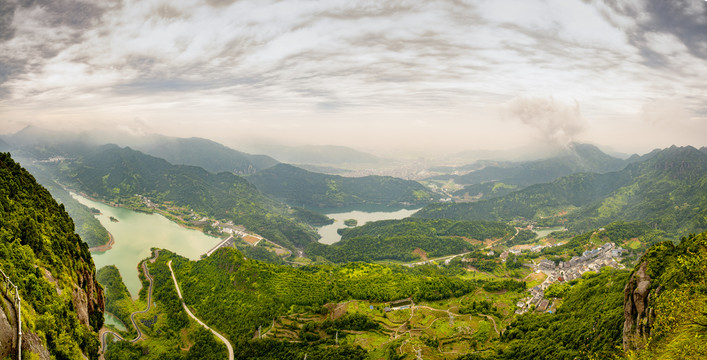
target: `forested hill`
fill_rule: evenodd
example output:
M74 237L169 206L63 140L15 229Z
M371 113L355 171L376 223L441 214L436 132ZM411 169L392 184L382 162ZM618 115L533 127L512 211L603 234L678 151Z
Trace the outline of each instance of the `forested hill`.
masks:
M266 155L252 155L235 150L210 140L199 138L174 138L162 136L153 136L151 141L143 142L135 147L135 149L156 157L164 159L173 164L190 165L201 167L210 172L217 173L226 171L238 174L248 174L276 165L278 161Z
M385 176L370 176L355 178L321 174L312 172L287 164L279 164L270 168L248 176L248 180L264 193L292 205L315 207L337 207L353 205L371 204L384 205L419 204L427 203L437 196L418 182Z
M643 220L660 229L681 234L707 229L707 155L692 147L672 147L658 152L646 160L629 165L621 171L603 174L579 173L561 178L550 183L534 185L519 191L501 197L470 203L431 204L416 213L414 217L431 218L444 218L462 220L509 220L521 218L531 219L547 225L565 224L572 229L581 232L619 220Z
M534 184L549 182L561 177L578 172L591 172L602 173L620 170L630 162L609 156L593 145L574 143L561 154L548 159L539 160L516 163L508 162L487 166L482 169L470 172L463 175L443 175L435 178L440 179L453 179L457 184L466 185L478 184L490 181L500 181L507 184L526 186Z
M416 219L409 218L400 220L387 220L370 222L358 227L343 229L341 241L331 245L313 243L305 249L309 256L319 256L335 263L341 263L353 261L374 261L387 260L410 261L420 260L468 252L482 247L481 242L488 239L509 239L515 233L515 229L506 223L482 221L457 221L442 219Z
M63 171L63 180L91 196L119 203L134 198L138 195L147 197L152 201L159 204L171 204L204 213L216 219L231 220L236 224L243 224L247 229L286 246L303 246L317 239L317 234L307 226L292 219L290 215L291 209L262 195L257 189L243 178L228 172L214 174L198 167L182 165L174 165L164 160L127 148L120 148L116 146L104 146L102 150L73 161L68 161Z
M102 290L95 279L95 268L87 246L74 231L74 224L67 213L33 177L6 153L0 153L0 268L19 289L22 305L23 355L27 354L29 358L79 359L83 357L97 358L99 344L97 332L102 326L104 303ZM12 344L15 325L14 308L4 295L5 301L0 309L4 314L0 319L0 358L14 357L14 348L5 344Z

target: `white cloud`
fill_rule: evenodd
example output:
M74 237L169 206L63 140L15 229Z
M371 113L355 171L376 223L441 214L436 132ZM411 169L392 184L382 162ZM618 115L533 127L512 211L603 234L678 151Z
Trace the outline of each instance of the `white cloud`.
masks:
M556 104L582 104L583 135L595 134L612 123L606 119L632 119L648 100L668 96L683 101L688 117L699 117L705 106L700 94L707 93L705 59L696 57L675 35L657 31L645 34L640 45L634 37L650 16L640 0L613 2L566 0L522 1L492 0L473 2L467 7L451 1L235 1L207 7L202 1L131 0L104 13L94 27L77 30L67 26L50 27L42 20L48 14L36 7L15 13L16 37L0 45L0 51L24 68L2 85L11 95L0 101L0 119L10 115L17 121L40 119L103 119L109 123L139 117L155 130L169 126L174 135L191 135L190 120L199 119L215 127L262 132L290 129L283 136L300 135L304 142L325 141L341 130L359 122L385 130L380 143L402 126L413 145L450 137L448 128L458 126L453 138L494 144L510 126L495 109L515 98L555 99ZM660 67L645 60L646 50L666 58ZM349 133L350 141L366 141L371 137L363 130ZM404 126L405 122L434 125L430 127ZM567 129L557 138L578 134ZM521 134L521 127L509 131Z

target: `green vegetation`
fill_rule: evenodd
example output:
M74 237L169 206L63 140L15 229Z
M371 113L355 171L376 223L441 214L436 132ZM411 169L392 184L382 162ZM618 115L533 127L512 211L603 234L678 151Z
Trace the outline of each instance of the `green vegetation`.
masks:
M519 231L513 238L505 243L508 246L520 245L525 244L531 243L537 238L538 234L531 230L524 229Z
M610 358L621 353L620 349L623 320L623 290L629 273L625 271L610 270L606 268L597 276L580 279L569 291L556 314L543 314L529 313L520 316L508 326L501 336L501 341L494 359L571 359Z
M112 314L119 319L122 323L127 325L131 324L130 315L135 310L133 307L133 302L129 292L123 281L119 271L114 265L109 265L98 270L97 274L97 281L104 287L105 305L105 311ZM129 333L134 334L134 328L131 326L127 326Z
M255 187L242 178L231 173L212 174L200 168L182 165L172 165L164 160L152 157L130 149L107 146L102 150L62 166L63 180L92 196L111 202L129 204L132 208L153 210L143 204L142 195L159 204L172 204L179 207L190 209L217 219L227 219L284 246L303 246L317 239L317 234L309 227L294 220L291 214L292 210L281 204L271 200L259 193Z
M92 359L98 358L99 341L96 333L103 323L102 292L95 280L95 268L87 246L74 231L74 224L62 205L58 204L50 195L48 191L37 183L33 177L6 153L0 153L0 267L18 287L22 303L22 325L26 340L33 333L38 345L46 348L52 356L58 359L79 359L82 353ZM75 296L86 296L83 303L75 300Z
M380 302L411 298L416 301L436 301L464 295L488 284L477 280L463 280L457 277L445 275L443 270L432 267L421 269L412 269L360 263L351 263L340 266L310 266L297 269L286 266L273 265L251 260L245 260L239 252L231 249L222 249L207 258L194 263L163 250L157 262L152 265L156 274L166 269L165 263L171 258L186 302L195 309L195 314L227 335L233 341L252 338L259 326L269 327L273 318L283 315L299 313L305 311L318 312L323 304L354 299L363 299ZM494 291L509 287L521 292L524 287L522 283L512 281L508 283L494 283L490 285ZM156 275L156 283L162 282ZM227 310L229 317L223 316ZM237 323L231 320L237 318Z
M270 168L248 176L248 180L264 193L291 205L295 206L322 207L339 207L357 205L374 205L424 204L439 196L432 193L419 183L413 181L381 176L369 176L356 178L322 174L307 171L288 164L279 164Z
M633 277L643 268L650 279L650 283L643 312L633 307L630 315L646 318L650 325L646 327L641 323L634 322L632 328L626 329L625 342L631 349L641 349L630 352L628 358L633 359L702 359L707 355L707 275L707 231L697 235L691 235L682 239L676 246L669 242L658 243L643 256L634 270ZM636 336L637 327L642 327L647 337Z
M319 227L331 224L335 221L325 215L307 209L294 207L292 210L292 217L300 222L308 224L315 227Z
M531 220L542 226L565 225L570 231L583 232L598 228L613 221L642 221L657 229L679 236L707 229L707 154L691 147L678 148L674 147L657 152L643 161L636 162L617 172L602 174L578 173L557 179L551 183L533 185L521 190L501 197L470 203L430 204L413 216L424 218L444 218L460 220L492 220L509 221L517 219Z
M344 219L344 224L349 227L353 227L357 225L358 223L359 222L355 219L346 219L345 221Z
M83 240L91 247L107 244L110 240L110 235L94 215L98 212L98 209L91 209L80 203L76 200L60 185L50 178L47 170L43 167L28 161L31 165L26 168L35 176L38 183L45 187L56 201L62 204L73 220L75 225L75 230Z
M434 220L409 218L401 220L389 220L370 222L362 226L342 230L342 240L332 245L327 245L316 243L309 245L306 249L307 253L313 257L319 256L333 262L340 263L354 261L367 261L386 260L409 261L417 260L423 257L436 257L467 252L479 247L480 241L472 241L479 240L509 238L515 231L512 227L504 223L481 221L456 221L440 219Z

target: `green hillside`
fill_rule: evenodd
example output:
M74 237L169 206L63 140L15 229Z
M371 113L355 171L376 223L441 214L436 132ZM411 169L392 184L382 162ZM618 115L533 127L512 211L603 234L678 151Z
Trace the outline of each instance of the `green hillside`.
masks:
M707 155L692 147L672 147L658 152L646 160L629 165L621 171L603 174L579 173L567 176L545 184L538 184L504 196L471 203L430 204L413 216L425 218L445 218L461 220L498 220L507 221L521 218L548 225L564 224L577 232L583 232L619 220L631 221L642 220L660 229L678 234L682 234L707 229Z
M369 176L357 178L353 178L321 174L307 171L288 164L279 164L270 168L248 176L248 180L264 193L292 205L314 207L338 207L355 205L372 204L382 205L423 204L437 197L422 185L414 181L384 176Z
M129 202L140 202L136 195L143 196L158 204L171 204L205 214L216 219L230 220L237 224L243 224L247 229L286 246L303 246L317 239L317 234L307 226L290 218L291 209L262 195L255 187L241 177L225 172L214 174L198 167L182 165L173 165L162 159L156 158L128 148L120 148L116 146L106 146L99 150L62 166L62 180L91 196L116 203Z
M370 359L370 351L389 351L394 355L402 342L394 340L394 332L405 320L400 320L409 310L396 313L383 310L391 301L402 300L410 304L410 300L427 307L452 302L459 305L461 296L471 299L488 291L504 293L503 301L509 303L525 289L525 283L511 280L493 281L462 279L463 271L431 267L411 268L355 263L338 266L323 265L298 268L269 264L245 258L236 250L225 248L200 261L190 261L163 249L156 262L150 264L150 272L155 278L155 298L159 305L155 326L145 330L149 337L147 343L173 340L189 325L179 304L167 264L170 259L186 303L197 317L222 333L233 343L237 359L266 359L295 358L322 359ZM445 324L448 316L438 310L421 309L415 312L426 314L426 318L415 318L416 327L441 317ZM478 327L477 322L487 318L475 313L460 316L459 324ZM482 321L486 338L479 336L479 341L487 341L490 323ZM114 348L112 358L118 359L121 352L132 350L127 346L123 349ZM428 337L414 333L415 344L422 344ZM487 306L497 320L504 316L501 311ZM389 343L376 345L365 340L371 337ZM448 328L435 328L428 331L442 335ZM262 331L263 339L258 334L258 328Z
M362 226L342 230L342 240L332 245L327 245L315 243L307 247L307 254L311 257L319 256L333 262L340 263L355 261L377 261L382 260L417 261L431 258L468 252L481 247L481 241L488 239L509 239L514 233L514 228L504 223L481 221L465 221L414 219L407 219L370 222Z
M83 355L97 360L99 344L97 333L103 323L103 293L95 278L95 268L86 243L75 233L73 221L67 213L35 179L6 153L0 153L0 268L19 289L19 294L22 300L22 325L24 354L45 358L68 359L80 359ZM0 310L6 314L0 322L1 328L9 318L13 325L4 325L11 329L16 325L11 305L6 300ZM13 341L3 334L0 343L10 345ZM15 353L4 353L0 357L4 358Z

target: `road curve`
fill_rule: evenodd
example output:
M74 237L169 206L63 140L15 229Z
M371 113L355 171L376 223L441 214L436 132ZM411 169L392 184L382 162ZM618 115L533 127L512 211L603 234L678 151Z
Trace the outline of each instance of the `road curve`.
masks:
M175 274L171 266L172 260L169 260L167 264L169 269L180 299L183 307L187 314L196 321L202 326L213 333L217 337L224 342L227 347L229 355L229 360L234 360L234 351L232 346L228 340L223 336L208 326L199 319L189 310L184 301L182 296L181 291L177 282Z
M153 278L149 273L149 271L144 260L141 264L145 275L149 282L147 302L148 302L147 307L145 310L133 312L130 316L133 325L136 330L138 335L135 339L129 341L133 343L138 341L141 339L142 335L141 331L138 326L134 318L134 315L148 312L150 310L152 301L151 300L153 289ZM125 341L125 339L115 332L110 330L106 330L101 337L102 344L101 348L103 353L105 353L107 347L106 336L107 334L111 334L116 337L122 341ZM150 262L154 262L156 260L159 253L159 249L153 252L153 258L149 259Z

